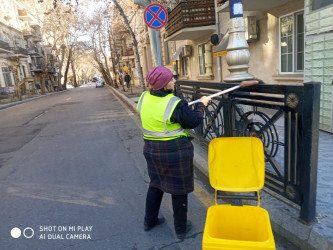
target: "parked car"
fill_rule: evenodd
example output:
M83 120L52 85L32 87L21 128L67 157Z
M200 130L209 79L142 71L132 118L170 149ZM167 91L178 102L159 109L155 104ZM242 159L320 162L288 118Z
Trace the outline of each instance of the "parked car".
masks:
M97 80L99 81L96 81L96 88L100 87L104 87L104 85L102 81L101 80Z

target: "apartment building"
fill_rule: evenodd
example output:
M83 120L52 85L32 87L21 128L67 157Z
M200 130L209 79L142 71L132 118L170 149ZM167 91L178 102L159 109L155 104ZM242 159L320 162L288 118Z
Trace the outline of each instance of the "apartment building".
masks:
M249 73L269 84L301 84L305 82L312 81L321 82L321 96L320 129L324 130L328 132L333 132L332 86L333 74L333 18L331 14L333 10L333 0L316 1L314 0L285 0L279 1L269 0L265 1L257 0L243 0L244 19L247 24L246 31L250 54ZM219 34L225 34L228 28L229 12L228 2L224 2L217 9L220 27ZM228 67L225 56L222 56L222 75L223 77L229 74Z
M42 86L45 86L45 92L54 91L53 84L56 73L54 66L54 59L45 67L43 58L45 53L41 45L42 39L40 23L36 17L32 13L32 11L38 3L34 0L0 0L0 66L1 70L0 75L0 90L2 98L15 97L19 97L25 95L37 94L42 92Z
M255 77L261 79L268 84L302 84L308 81L314 81L321 82L321 96L320 129L333 133L333 109L332 92L333 70L333 18L331 14L333 10L333 0L316 1L312 0L243 0L243 13L245 25L245 38L249 46L250 58L248 72ZM190 0L177 3L169 2L168 6L163 6L170 9L167 25L159 31L160 51L163 65L169 68L183 80L204 81L212 81L216 82L223 81L230 74L226 58L226 53L218 53L223 51L227 52L228 41L227 36L230 19L229 6L229 1L219 0ZM137 13L131 24L136 33L142 68L145 76L150 68L155 66L151 51L151 46L147 26L143 20L143 7ZM218 34L222 41L214 46L211 41L212 34ZM223 35L227 38L222 40Z

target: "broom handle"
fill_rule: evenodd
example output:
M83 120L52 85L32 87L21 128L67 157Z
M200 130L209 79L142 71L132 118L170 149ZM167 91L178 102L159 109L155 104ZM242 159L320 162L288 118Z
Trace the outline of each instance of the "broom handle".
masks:
M256 80L252 80L254 81L244 81L240 83L242 84L233 87L216 93L206 97L211 98L212 98L235 90L242 87L246 87L258 84L260 82ZM200 102L200 99L193 101L188 103L189 106L194 104Z

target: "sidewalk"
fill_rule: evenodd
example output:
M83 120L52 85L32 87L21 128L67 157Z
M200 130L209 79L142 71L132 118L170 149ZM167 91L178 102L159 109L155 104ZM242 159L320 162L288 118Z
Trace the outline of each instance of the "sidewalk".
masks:
M47 96L58 93L62 92L61 91L59 92L49 92L44 95L39 94L28 96L24 96L22 97L22 101L20 101L16 98L18 100L12 101L12 99L4 99L0 101L0 110L2 109L9 108L9 107L24 103L29 102L33 100Z
M333 144L333 134L320 131L319 136L318 166L317 189L317 204L316 208L317 218L317 222L308 226L303 224L298 221L299 214L299 210L283 203L265 192L261 192L261 207L265 208L269 213L273 230L274 232L287 239L301 249L317 249L324 250L333 249L333 162L332 146ZM130 106L136 110L136 105L140 95L142 93L142 89L138 87L132 87L132 93L129 91L124 92L122 88L115 89L110 87L113 91L116 94L126 102ZM207 149L203 148L198 144L194 142L195 146L195 151L194 162L196 167L208 177Z

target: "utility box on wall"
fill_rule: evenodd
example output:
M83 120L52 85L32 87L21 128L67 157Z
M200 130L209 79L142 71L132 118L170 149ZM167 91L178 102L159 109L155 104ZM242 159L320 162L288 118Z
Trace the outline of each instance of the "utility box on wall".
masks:
M258 41L258 32L256 20L256 16L249 16L245 18L245 37L248 42Z
M186 57L190 57L192 54L191 55L192 51L192 47L189 45L185 45L182 49L182 56Z

